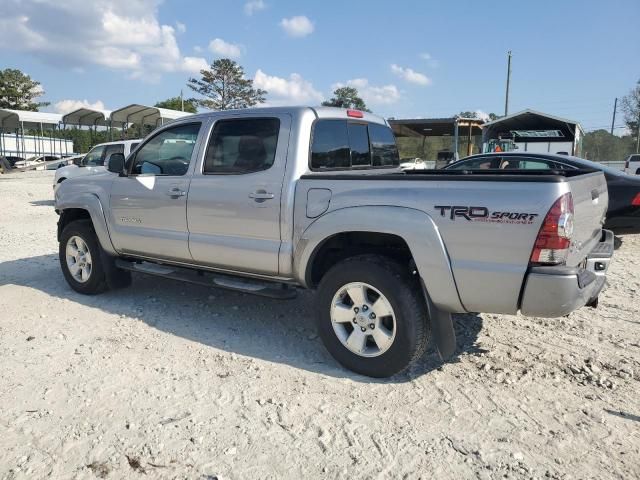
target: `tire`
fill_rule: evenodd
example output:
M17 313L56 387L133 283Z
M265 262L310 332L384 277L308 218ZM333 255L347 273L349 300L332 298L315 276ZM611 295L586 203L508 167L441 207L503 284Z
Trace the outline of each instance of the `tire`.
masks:
M318 333L330 354L343 366L357 373L372 377L383 378L399 373L425 352L430 336L430 328L426 304L417 279L410 274L409 269L386 257L375 255L361 255L346 259L333 266L323 277L318 287L316 317ZM356 304L346 292L354 287L356 294L364 283L364 305L355 312ZM375 317L374 323L366 323L375 310L381 315ZM381 308L376 302L379 294L385 301ZM377 337L381 332L384 342L378 342ZM355 334L356 339L352 345L349 339ZM392 315L384 315L386 308ZM389 332L393 333L393 338L389 341ZM367 338L362 345L362 334Z
M638 175L640 175L640 168L637 169L635 174Z
M103 253L90 220L76 220L65 226L61 234L59 246L59 259L63 274L68 284L77 292L88 295L92 295L105 292L108 288L103 260ZM70 252L74 247L80 252L88 251L89 255L79 255L80 261L68 260L67 248L72 238ZM72 271L69 263L83 265L90 264L90 268L86 269L77 267L81 270L85 270L85 274L80 274L83 278L78 278L78 270Z

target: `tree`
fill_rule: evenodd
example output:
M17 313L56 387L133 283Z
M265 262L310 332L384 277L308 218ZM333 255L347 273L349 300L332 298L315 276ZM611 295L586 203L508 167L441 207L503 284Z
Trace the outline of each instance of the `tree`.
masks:
M49 105L49 102L35 102L34 100L41 96L45 93L42 89L39 82L32 80L31 77L16 69L0 70L0 108L36 111L41 107Z
M334 97L327 101L322 102L322 106L327 106L343 108L347 109L350 108L368 112L370 111L367 107L364 101L360 96L356 88L352 87L339 87L333 93Z
M625 122L630 131L636 136L638 146L640 143L640 79L636 85L622 100L621 105L624 116Z
M478 112L474 111L462 111L464 112L460 112L457 116L463 118L480 118ZM488 116L488 121L492 121L502 117L494 113L489 113Z
M164 108L182 111L182 107L183 101L181 97L177 96L166 99L157 103L153 106L160 108ZM197 108L194 99L184 99L184 111L191 113L197 113Z
M239 109L253 106L264 102L267 91L253 88L253 80L244 78L244 69L233 60L224 58L214 61L209 68L201 70L201 79L191 78L187 82L188 87L207 99L191 99L194 103L205 108L217 110Z

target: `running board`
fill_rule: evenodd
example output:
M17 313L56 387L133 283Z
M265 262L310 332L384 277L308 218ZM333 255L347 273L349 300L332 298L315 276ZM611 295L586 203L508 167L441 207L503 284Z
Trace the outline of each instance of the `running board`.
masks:
M292 299L296 297L297 293L293 287L283 283L276 283L215 273L201 270L197 270L174 266L157 264L149 262L133 262L120 259L115 259L116 267L125 270L162 277L179 281L211 287L215 287L278 299Z

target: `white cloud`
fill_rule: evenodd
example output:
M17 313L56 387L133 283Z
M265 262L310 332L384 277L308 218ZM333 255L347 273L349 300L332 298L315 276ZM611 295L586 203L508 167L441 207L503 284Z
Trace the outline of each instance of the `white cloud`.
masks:
M266 5L263 0L250 0L245 3L244 7L244 11L246 15L250 16L257 12L265 9Z
M323 95L314 88L312 84L297 73L292 73L288 79L269 75L258 69L253 79L254 87L263 89L268 92L267 104L272 105L288 105L319 104L323 99Z
M36 57L43 62L77 71L97 65L126 72L132 77L149 80L158 79L163 73L183 71L192 72L195 65L205 62L204 58L196 61L196 57L184 57L176 41L176 31L181 32L186 27L178 22L175 27L161 24L158 19L159 0L66 0L62 2L55 0L0 0L2 15L0 19L0 50L7 49Z
M435 59L433 57L430 53L426 52L422 52L424 53L419 54L419 57L427 62L429 66L433 68L437 68L439 64L439 62Z
M85 108L101 110L105 109L104 103L99 100L93 103L92 103L87 100L82 100L67 99L56 102L53 106L53 108L56 113L65 114L70 112L81 108Z
M202 70L207 69L209 66L204 58L198 57L187 57L189 56L183 58L183 61L181 70L191 73L198 73Z
M391 71L408 82L424 86L430 85L431 81L427 76L421 73L417 72L410 68L406 68L399 66L395 64L391 64Z
M242 52L242 48L240 45L236 44L229 43L220 38L216 38L209 43L209 50L215 54L224 57L237 58L241 56Z
M295 16L290 18L285 18L281 20L280 25L290 37L302 37L306 36L310 34L314 31L314 24L305 16Z
M179 33L185 33L187 29L185 24L179 21L176 21L176 29L178 32Z
M364 100L367 105L371 106L390 105L395 103L400 99L401 95L399 89L393 84L378 86L371 85L367 78L357 78L346 81L346 83L337 83L332 86L332 90L347 86L353 87L357 89L360 97Z

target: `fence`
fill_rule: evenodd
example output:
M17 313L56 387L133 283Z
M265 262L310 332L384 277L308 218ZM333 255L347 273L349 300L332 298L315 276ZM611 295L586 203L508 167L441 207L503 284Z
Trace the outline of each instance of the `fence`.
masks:
M0 144L2 147L2 154L5 156L18 156L26 159L33 156L50 155L59 157L73 154L73 141L60 138L45 137L25 135L26 136L4 133L0 135Z

